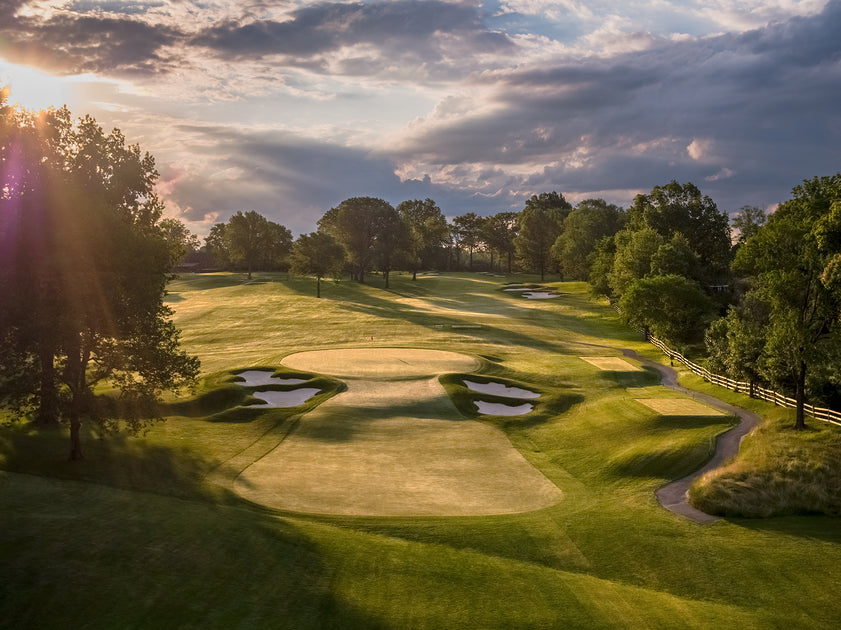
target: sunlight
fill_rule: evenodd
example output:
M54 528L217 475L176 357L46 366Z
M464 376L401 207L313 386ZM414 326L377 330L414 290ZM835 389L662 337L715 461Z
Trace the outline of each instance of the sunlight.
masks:
M66 80L33 68L2 62L0 66L0 84L10 87L9 104L13 105L18 104L27 109L36 111L48 108L52 106L58 108L65 104L69 104L71 93L70 86Z

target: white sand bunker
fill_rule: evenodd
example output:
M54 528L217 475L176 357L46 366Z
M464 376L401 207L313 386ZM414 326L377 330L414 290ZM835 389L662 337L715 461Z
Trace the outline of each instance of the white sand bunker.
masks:
M485 415L508 416L517 416L527 414L533 410L533 405L526 403L514 406L505 404L482 401L475 401L479 413Z
M530 292L522 294L528 299L552 299L560 297L560 295L549 292Z
M625 360L618 357L578 357L602 370L607 371L642 371L642 368L637 367Z
M287 391L258 391L251 394L256 398L265 401L269 407L276 408L286 408L300 406L322 390L315 388L298 388L298 389Z
M463 380L464 384L469 390L478 392L488 394L512 398L519 398L528 399L539 398L540 394L529 390L512 386L506 386L505 384L497 382L481 383L468 380Z
M308 379L296 378L279 378L273 377L273 371L259 370L251 370L242 372L236 375L246 380L241 385L249 387L255 387L269 385L290 385L305 383Z
M679 416L720 416L727 415L724 412L717 410L691 399L679 398L670 399L660 398L654 399L634 399L638 402L650 408L660 415Z
M513 292L526 292L531 291L533 290L526 287L513 287L511 288L505 288L504 291Z
M375 516L484 515L517 513L541 509L561 501L562 492L522 457L501 430L461 417L434 373L473 370L479 365L472 357L447 352L383 349L344 351L325 351L292 355L283 362L299 369L331 374L353 374L346 389L300 419L298 427L272 451L246 468L234 483L234 489L249 500L278 509L310 513ZM405 380L385 380L393 367ZM406 379L405 374L427 374L425 378ZM370 373L375 379L358 377Z
M304 352L290 355L282 360L282 364L293 369L347 378L376 378L380 377L388 379L429 376L452 372L470 372L478 368L479 364L475 358L453 352L434 350L391 348L369 349L339 349Z

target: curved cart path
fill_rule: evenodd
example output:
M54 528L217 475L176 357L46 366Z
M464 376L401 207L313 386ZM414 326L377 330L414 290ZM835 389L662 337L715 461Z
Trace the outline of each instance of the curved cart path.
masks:
M655 492L657 499L664 508L699 523L711 523L717 521L719 517L707 514L693 507L688 503L687 496L688 489L695 480L709 471L721 466L737 454L743 438L760 423L761 419L757 414L722 401L712 396L687 389L677 384L677 372L671 368L642 357L632 350L624 349L623 354L659 371L662 376L663 385L681 393L688 395L704 404L736 416L741 420L738 425L717 436L714 456L704 467L687 476L664 485Z

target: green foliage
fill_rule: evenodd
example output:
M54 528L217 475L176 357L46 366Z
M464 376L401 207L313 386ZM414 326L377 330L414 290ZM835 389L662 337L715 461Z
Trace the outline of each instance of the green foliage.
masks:
M507 270L511 272L515 247L514 243L518 232L517 212L501 212L485 218L481 233L481 237L491 254L493 268L493 253L498 252L500 260L505 256L507 260Z
M424 200L412 200L401 202L397 208L398 214L402 217L408 228L408 244L405 259L408 270L412 272L415 279L418 270L425 268L431 268L439 264L443 248L450 242L450 231L446 219L440 209L431 198Z
M715 313L715 308L713 302L696 282L679 275L657 275L647 277L633 282L624 293L619 303L622 313L622 318L631 325L645 329L658 338L668 343L680 344L693 342L701 338L704 330Z
M540 274L541 280L545 278L545 273L552 263L551 248L560 234L570 207L565 201L561 205L562 196L552 193L553 197L542 199L531 198L518 218L518 233L514 241L517 258L525 268Z
M474 252L482 243L482 233L484 222L483 218L472 212L469 212L465 214L457 216L453 219L452 234L455 240L457 251L463 248L468 251L469 259L469 268L472 269Z
M329 234L322 232L314 232L300 235L293 245L291 256L291 270L295 273L315 275L317 282L317 297L320 297L320 283L322 278L329 274L338 274L344 262L345 252L341 245Z
M643 228L635 230L626 228L615 235L616 251L608 280L613 295L621 296L636 281L646 277L652 273L651 262L653 257L664 243L663 237L657 232L650 228Z
M395 223L396 210L384 200L370 197L358 197L344 200L337 206L326 212L318 222L319 230L330 234L343 246L353 274L360 282L364 282L364 274L372 268L378 256L382 256L384 251L393 251L396 246L390 230Z
M703 284L719 284L726 278L730 257L730 232L727 214L719 211L715 203L707 196L703 196L698 188L691 183L682 185L674 180L668 184L654 187L650 194L637 196L628 211L629 229L636 230L647 228L653 229L666 240L671 240L675 234L682 234L696 255L699 262L697 280Z
M564 278L568 280L588 280L594 259L597 243L603 238L612 236L624 226L625 214L622 209L601 199L584 199L569 214L564 221L562 232L552 247L552 254L562 270Z
M732 226L736 229L738 236L736 243L739 245L743 244L750 238L754 236L767 221L768 216L763 209L753 206L746 205L741 207L739 211L734 217L732 221Z
M793 190L793 197L781 205L762 227L738 249L733 268L748 276L750 288L744 300L761 305L767 316L760 319L753 317L757 310L738 312L737 317L751 318L754 322L741 328L762 339L762 350L758 359L762 376L773 385L794 392L797 403L796 427L805 427L803 410L810 371L817 370L833 382L841 381L839 369L841 354L841 297L832 284L834 265L841 251L841 239L836 239L836 209L841 197L841 175L807 180Z
M4 303L4 341L12 350L0 358L2 376L12 378L14 397L6 400L24 414L36 399L41 420L55 422L59 413L71 426L71 459L81 458L80 429L83 419L97 423L102 431L124 427L135 433L155 419L155 401L162 392L189 384L198 373L198 360L179 350L179 333L169 319L171 312L163 303L173 252L159 223L163 206L153 191L158 175L151 155L142 155L137 145L126 145L124 136L117 129L107 135L88 115L73 126L66 108L39 118L24 117L3 123L2 162L15 158L21 177L13 180L0 201L0 233L5 241L0 249L0 303ZM95 393L97 383L118 393L119 403Z

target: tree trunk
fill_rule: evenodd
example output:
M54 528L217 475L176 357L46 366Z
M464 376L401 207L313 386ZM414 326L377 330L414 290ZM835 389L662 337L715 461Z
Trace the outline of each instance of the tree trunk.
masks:
M390 271L388 270L384 270L383 273L385 281L385 289L389 289L389 277Z
M81 422L78 412L75 409L70 412L70 448L69 461L79 461L84 459L82 454L80 434ZM72 405L75 406L75 401Z
M798 430L802 430L806 428L805 419L805 384L807 367L805 361L800 360L800 363L796 387L796 417L794 429Z
M317 276L317 298L320 298L320 287L321 277L319 276Z
M80 433L82 412L85 398L87 394L86 373L87 365L90 358L90 351L84 348L80 334L68 350L65 371L68 385L71 391L71 398L69 414L70 432L70 450L69 457L70 461L77 461L83 459Z
M40 384L39 407L35 423L45 427L53 427L58 425L58 415L59 409L57 392L55 382L54 352L51 346L45 343L41 343L39 350L40 374Z
M413 270L413 274L412 279L414 281L416 281L417 277L417 270Z

